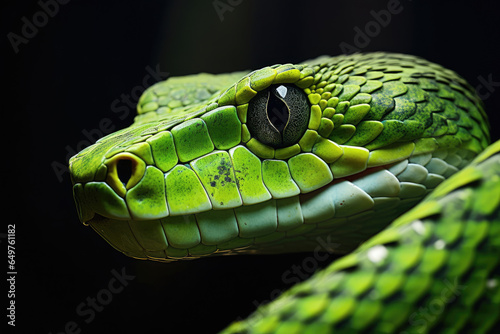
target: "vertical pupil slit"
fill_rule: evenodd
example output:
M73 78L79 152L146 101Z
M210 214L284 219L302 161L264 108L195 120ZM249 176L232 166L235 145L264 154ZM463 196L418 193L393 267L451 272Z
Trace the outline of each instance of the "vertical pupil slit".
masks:
M132 161L128 159L120 159L117 163L117 171L118 177L123 184L126 185L126 184L131 177L132 175Z
M288 107L282 100L278 98L272 93L269 96L267 107L267 112L268 118L272 125L281 133L285 127L288 122L289 118L289 111Z

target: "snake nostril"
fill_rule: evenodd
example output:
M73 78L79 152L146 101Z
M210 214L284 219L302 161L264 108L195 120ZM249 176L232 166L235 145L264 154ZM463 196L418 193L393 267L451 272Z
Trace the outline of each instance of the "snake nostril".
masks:
M121 181L124 186L126 186L133 174L133 165L132 160L128 159L119 159L117 163L116 167L119 180Z
M105 163L107 170L106 182L121 196L125 196L126 192L137 184L141 179L145 173L146 165L144 161L135 155L127 152L122 152L108 159Z

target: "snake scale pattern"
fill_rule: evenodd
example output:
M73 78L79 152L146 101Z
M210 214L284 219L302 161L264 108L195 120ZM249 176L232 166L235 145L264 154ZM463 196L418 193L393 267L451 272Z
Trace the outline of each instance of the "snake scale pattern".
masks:
M74 193L79 219L94 230L116 249L133 258L167 262L218 255L306 252L317 254L346 254L307 280L297 284L274 301L260 307L245 320L233 322L221 333L460 333L486 333L498 324L500 309L500 141L490 145L489 125L483 104L471 86L455 72L421 58L403 54L377 52L317 58L303 63L275 65L252 71L213 75L205 73L171 78L147 88L137 104L138 113L132 126L102 138L69 160Z

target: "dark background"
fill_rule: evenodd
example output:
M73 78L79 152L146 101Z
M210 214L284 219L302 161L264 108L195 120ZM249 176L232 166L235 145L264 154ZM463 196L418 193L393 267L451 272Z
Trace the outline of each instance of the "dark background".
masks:
M364 31L365 25L375 19L370 12L386 9L389 1L252 1L248 0L192 1L73 1L60 6L16 52L8 37L10 32L21 36L25 18L30 22L42 8L37 1L26 1L2 5L2 122L2 175L1 179L3 226L0 232L2 270L7 273L6 224L16 224L16 333L63 333L68 323L74 321L82 333L133 333L139 327L141 333L213 333L240 316L245 317L260 303L271 298L275 290L291 287L280 277L294 265L300 265L308 255L220 257L197 261L162 264L131 259L112 249L93 231L79 223L72 197L69 175L63 171L55 172L54 167L66 165L67 158L87 141L86 131L98 137L99 121L108 117L117 130L133 122L133 109L123 121L111 108L113 101L140 90L148 68L168 72L171 77L204 71L216 73L257 68L277 63L294 63L325 54L340 55L342 42L355 46L355 26ZM391 22L361 47L362 51L392 51L418 55L457 71L475 87L479 86L492 122L493 139L500 138L497 126L500 103L499 28L497 8L492 7L493 1L419 1L401 0L402 12L391 16ZM77 306L105 290L113 276L112 269L135 277L99 311L91 321L77 312ZM6 287L0 294L2 311L8 306ZM216 9L216 3L228 5L220 17ZM488 79L499 84L490 86L490 91L483 85ZM2 326L8 320L2 313Z

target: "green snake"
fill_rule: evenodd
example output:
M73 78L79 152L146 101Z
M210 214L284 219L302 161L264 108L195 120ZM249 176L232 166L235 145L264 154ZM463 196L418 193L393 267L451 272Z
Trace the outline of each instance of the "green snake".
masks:
M168 262L214 255L297 252L317 255L348 253L306 281L297 284L274 301L259 308L245 320L233 322L223 333L366 333L488 332L500 319L500 142L490 145L489 127L483 104L471 86L455 72L415 56L380 52L317 58L300 64L279 64L252 71L214 75L205 73L169 78L146 89L137 103L138 113L132 126L102 138L70 159L73 192L80 221L90 226L116 249L133 258Z

